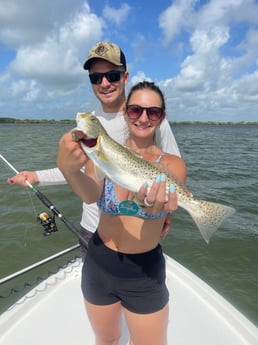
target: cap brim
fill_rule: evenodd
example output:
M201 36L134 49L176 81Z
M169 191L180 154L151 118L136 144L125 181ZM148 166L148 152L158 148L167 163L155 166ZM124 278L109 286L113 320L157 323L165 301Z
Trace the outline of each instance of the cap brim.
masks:
M123 63L116 63L110 59L105 58L101 57L97 56L99 57L93 57L89 59L84 63L83 67L85 70L89 70L91 65L92 64L94 60L98 59L107 61L111 63L116 66L124 66Z
M90 66L94 59L97 59L95 58L90 58L88 61L87 59L83 66L84 69L87 70L91 67Z

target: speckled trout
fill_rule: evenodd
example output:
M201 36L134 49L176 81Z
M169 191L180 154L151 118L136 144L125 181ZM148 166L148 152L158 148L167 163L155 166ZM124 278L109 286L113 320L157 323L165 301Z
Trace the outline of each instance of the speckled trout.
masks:
M119 144L109 136L97 118L91 113L82 113L77 116L77 130L84 132L84 137L80 140L82 148L87 155L93 162L95 166L97 175L102 174L102 177L106 176L114 182L124 188L133 192L137 192L146 181L149 187L160 173L165 172L161 165L154 164L143 159L135 154L127 148ZM170 184L174 184L178 200L178 205L186 210L191 215L204 239L208 243L211 237L225 219L234 213L235 209L231 207L217 203L196 199L186 188L183 184L179 183L174 176L167 174L167 190Z

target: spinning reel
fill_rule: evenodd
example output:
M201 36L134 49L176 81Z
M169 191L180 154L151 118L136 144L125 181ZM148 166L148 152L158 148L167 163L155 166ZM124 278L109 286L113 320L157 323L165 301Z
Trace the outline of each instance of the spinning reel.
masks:
M37 217L37 219L43 227L44 229L44 236L48 236L54 232L56 232L58 231L55 220L55 215L52 217L45 212L41 212Z

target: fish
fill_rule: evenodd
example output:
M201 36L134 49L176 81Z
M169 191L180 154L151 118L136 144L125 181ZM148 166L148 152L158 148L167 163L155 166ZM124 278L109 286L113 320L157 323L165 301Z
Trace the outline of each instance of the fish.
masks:
M137 193L146 181L149 187L158 175L165 172L164 168L160 165L147 161L126 147L120 144L110 137L96 116L90 112L86 112L77 114L77 128L74 130L83 132L83 136L80 136L80 143L83 150L94 163L96 174L99 178L107 177L115 183L132 192ZM232 215L236 211L233 207L214 202L202 200L195 198L185 185L179 182L173 174L166 174L167 178L166 183L167 190L169 190L170 183L174 185L178 201L178 205L189 213L196 224L204 240L209 243L210 239L225 219Z

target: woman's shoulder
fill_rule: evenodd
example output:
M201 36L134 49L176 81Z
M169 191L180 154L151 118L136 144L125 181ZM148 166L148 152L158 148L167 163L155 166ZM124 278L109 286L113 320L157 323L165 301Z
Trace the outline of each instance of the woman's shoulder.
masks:
M160 155L160 161L164 162L162 163L169 162L173 162L184 163L184 160L180 157L174 154L166 153L167 152L162 152Z
M177 177L181 182L185 183L186 177L186 165L184 160L180 157L176 155L167 153L161 156L160 163L165 166L169 173L171 173Z

